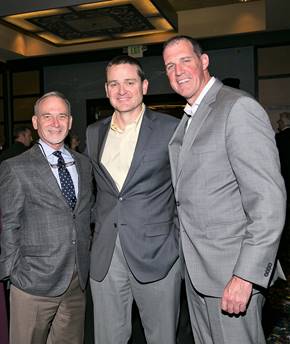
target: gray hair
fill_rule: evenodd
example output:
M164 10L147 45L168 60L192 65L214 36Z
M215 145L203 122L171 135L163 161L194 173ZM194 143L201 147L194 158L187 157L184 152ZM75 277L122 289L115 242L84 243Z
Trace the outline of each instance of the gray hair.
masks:
M49 97L57 97L63 100L65 103L67 107L68 111L68 115L71 115L71 107L70 103L66 97L61 93L57 91L52 91L47 93L46 93L35 102L34 109L34 115L38 115L39 110L39 106L41 102L45 99Z

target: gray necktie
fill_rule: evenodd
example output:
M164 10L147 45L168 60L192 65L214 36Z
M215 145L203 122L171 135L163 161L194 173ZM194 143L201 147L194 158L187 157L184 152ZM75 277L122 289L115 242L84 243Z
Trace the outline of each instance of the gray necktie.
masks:
M61 187L62 192L68 204L72 210L75 208L76 203L76 199L75 190L71 176L69 172L66 167L65 162L60 151L56 151L52 153L58 158L58 170Z

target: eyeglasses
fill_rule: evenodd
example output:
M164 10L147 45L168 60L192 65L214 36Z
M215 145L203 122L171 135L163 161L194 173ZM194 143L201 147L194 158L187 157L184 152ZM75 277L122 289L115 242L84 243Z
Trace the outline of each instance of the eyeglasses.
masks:
M75 165L75 161L70 161L72 162L68 162L61 165L62 166L66 168L71 166ZM53 164L49 163L50 167L53 168L58 168L59 166L59 164Z

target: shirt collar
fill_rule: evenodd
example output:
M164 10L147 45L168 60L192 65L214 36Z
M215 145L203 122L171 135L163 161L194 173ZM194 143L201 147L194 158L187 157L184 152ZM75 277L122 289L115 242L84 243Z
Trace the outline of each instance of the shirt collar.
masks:
M141 111L139 115L133 122L126 126L126 127L123 131L122 129L118 127L117 122L116 124L115 120L116 115L114 111L114 114L113 114L111 122L110 127L113 131L120 133L123 133L126 129L130 127L134 127L137 128L140 123L141 119L142 120L145 110L145 106L143 102L142 105Z
M207 93L213 85L216 79L214 78L216 77L211 77L210 79L205 86L202 91L197 98L195 102L191 105L187 103L184 109L184 111L188 116L192 116L196 111L202 100Z
M39 139L39 144L41 145L43 152L44 153L46 157L48 157L52 155L54 156L53 154L56 150L51 147L46 143L43 140ZM59 149L57 150L60 151L63 155L67 155L68 153L66 149L65 150L64 145L61 145L63 146Z

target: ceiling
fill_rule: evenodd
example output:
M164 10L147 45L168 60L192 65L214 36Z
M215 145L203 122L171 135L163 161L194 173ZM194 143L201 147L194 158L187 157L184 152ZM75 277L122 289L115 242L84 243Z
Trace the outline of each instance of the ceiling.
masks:
M56 7L48 3L44 6L22 7L22 13L15 13L9 14L10 9L7 8L8 15L1 16L1 22L5 25L42 40L49 44L61 47L70 45L112 40L153 34L158 33L172 31L177 29L177 15L168 2L157 0L96 0L83 2L73 1L59 1Z
M188 10L192 9L196 9L208 7L212 7L228 5L238 3L244 1L238 0L168 0L169 2L176 11ZM251 0L254 1L256 0Z
M177 16L177 12L187 10L228 5L241 2L241 0L148 0L98 0L81 2L79 1L59 1L55 6L48 3L44 0L42 2L45 6L36 6L33 2L31 7L23 7L17 6L17 0L14 8L6 4L0 18L0 23L6 25L23 33L31 35L48 43L59 47L64 46L101 41L105 41L140 36L149 35L157 33L178 31Z
M286 0L127 0L42 0L37 2L33 0L10 0L8 1L0 1L0 61L23 57L64 53L112 48L147 43L153 44L162 42L174 34L190 34L195 33L196 37L203 36L207 37L260 30L266 28L261 19L264 15L265 7L270 3L276 4ZM232 9L230 14L226 14L228 9ZM230 24L225 23L233 19ZM256 13L252 15L253 8Z

